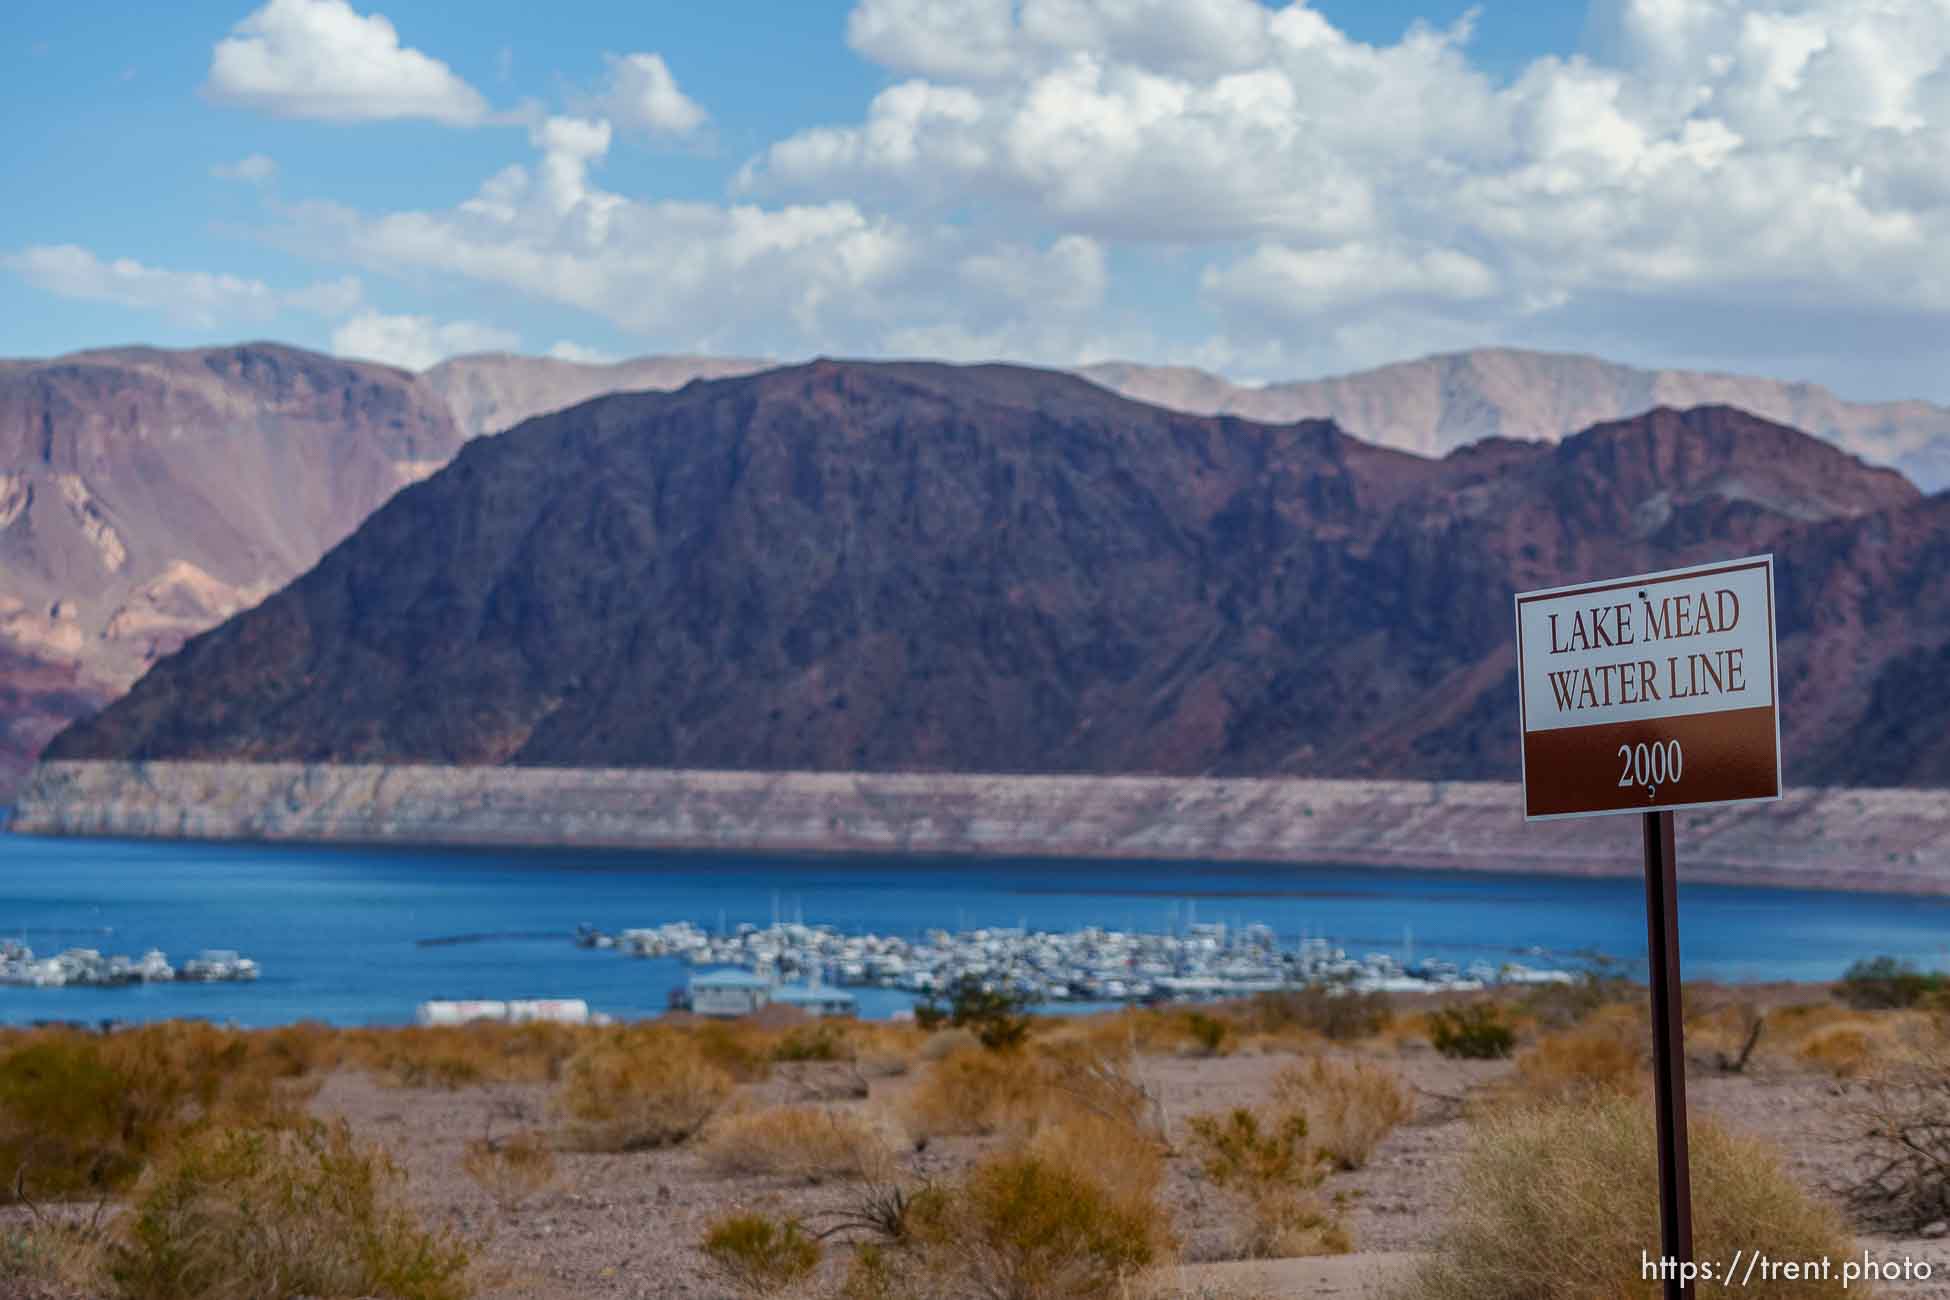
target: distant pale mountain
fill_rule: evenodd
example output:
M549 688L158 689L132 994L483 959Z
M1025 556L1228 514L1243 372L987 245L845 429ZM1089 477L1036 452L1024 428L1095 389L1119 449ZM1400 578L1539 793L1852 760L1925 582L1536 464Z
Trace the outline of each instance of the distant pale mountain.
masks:
M1231 414L1271 423L1323 417L1365 440L1434 457L1486 437L1556 440L1594 424L1634 416L1654 407L1732 406L1821 437L1873 463L1895 467L1928 492L1950 486L1950 409L1920 401L1865 403L1846 402L1819 385L1747 376L1674 370L1646 370L1581 355L1502 349L1483 349L1433 356L1343 376L1254 387L1233 384L1218 376L1192 368L1106 363L1084 367L1078 373L1128 397L1195 414Z
M446 408L414 374L378 365L343 361L272 343L185 351L132 348L86 352L42 361L0 361L0 799L46 739L64 723L125 690L158 656L274 591L307 569L397 490L443 466L465 440Z
M499 432L534 416L565 408L611 392L676 389L696 378L722 378L752 373L776 364L768 360L674 355L645 357L611 364L588 364L543 357L490 353L454 357L423 372L422 379L448 405L463 432L470 437Z

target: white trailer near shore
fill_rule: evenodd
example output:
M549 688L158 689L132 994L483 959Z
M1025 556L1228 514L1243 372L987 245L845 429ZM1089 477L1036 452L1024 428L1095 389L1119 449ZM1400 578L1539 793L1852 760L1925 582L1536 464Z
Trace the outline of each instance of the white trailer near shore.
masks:
M477 1022L522 1023L545 1022L576 1025L607 1023L607 1016L593 1015L584 999L531 999L527 1000L430 1000L417 1005L414 1023L424 1027L458 1025Z

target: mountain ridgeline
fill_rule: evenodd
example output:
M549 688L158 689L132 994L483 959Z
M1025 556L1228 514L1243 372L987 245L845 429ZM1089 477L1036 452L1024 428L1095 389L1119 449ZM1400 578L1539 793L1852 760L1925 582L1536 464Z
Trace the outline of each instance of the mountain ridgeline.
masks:
M1274 425L1148 407L1069 375L1013 367L821 362L657 392L607 396L467 444L446 469L400 492L299 580L159 662L128 695L54 740L48 758L165 758L842 770L1515 778L1517 766L1512 591L1773 549L1779 558L1783 738L1790 782L1950 783L1950 504L1817 439L1726 407L1652 411L1550 443L1489 439L1434 460L1361 442L1323 420Z

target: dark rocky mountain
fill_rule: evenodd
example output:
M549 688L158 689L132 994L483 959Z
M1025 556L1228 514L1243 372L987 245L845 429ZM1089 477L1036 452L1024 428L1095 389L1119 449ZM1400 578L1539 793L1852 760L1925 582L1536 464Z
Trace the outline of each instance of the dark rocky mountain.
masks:
M1328 422L1269 425L1150 408L1067 375L1009 367L821 362L662 393L609 396L467 445L447 469L401 492L300 580L157 664L129 695L55 740L50 757L212 758L826 769L1514 777L1517 765L1510 593L1520 588L1774 549L1781 555L1784 721L1791 780L1950 780L1941 737L1950 707L1935 674L1950 641L1944 502L1817 439L1727 408L1664 410L1595 427L1555 445L1492 439L1433 460L1356 441Z
M124 690L159 656L303 573L397 489L445 464L464 439L446 407L406 371L338 360L270 343L186 351L133 348L86 352L49 360L0 362L0 801L49 734Z

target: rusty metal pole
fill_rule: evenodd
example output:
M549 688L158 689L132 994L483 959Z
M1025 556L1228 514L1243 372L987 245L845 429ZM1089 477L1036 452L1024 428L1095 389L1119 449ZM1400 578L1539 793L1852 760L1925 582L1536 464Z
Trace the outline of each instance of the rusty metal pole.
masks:
M1673 815L1672 811L1642 813L1642 825L1646 894L1660 1200L1661 1248L1665 1260L1687 1265L1694 1259L1685 1089ZM1665 1300L1690 1300L1695 1289L1675 1274L1664 1279Z

